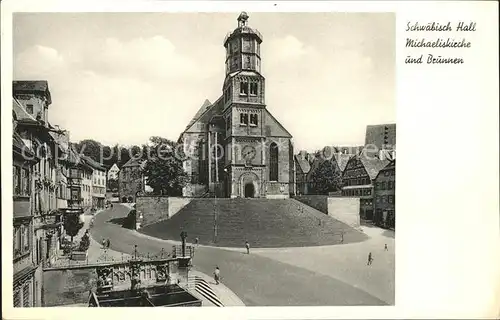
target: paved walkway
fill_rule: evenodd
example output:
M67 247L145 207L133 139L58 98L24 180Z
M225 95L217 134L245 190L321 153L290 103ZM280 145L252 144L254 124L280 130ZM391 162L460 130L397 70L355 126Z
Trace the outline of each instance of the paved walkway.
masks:
M194 259L194 266L197 270L206 274L211 274L217 264L221 270L222 282L229 288L248 306L312 306L373 305L385 305L394 303L394 270L391 266L391 251L386 252L387 264L376 264L381 260L378 252L373 252L375 260L371 269L364 261L369 251L377 249L377 243L386 241L386 237L380 234L380 240L355 244L334 246L330 249L323 247L287 249L252 249L250 256L242 251L200 246L196 251ZM155 254L162 249L169 250L172 242L142 236L135 231L124 229L117 225L106 222L112 219L126 216L128 209L115 203L114 208L98 215L91 233L95 239L110 238L112 249L121 252L132 253L136 244L141 253L149 252ZM390 279L386 282L380 281L381 276ZM348 249L347 246L360 246Z

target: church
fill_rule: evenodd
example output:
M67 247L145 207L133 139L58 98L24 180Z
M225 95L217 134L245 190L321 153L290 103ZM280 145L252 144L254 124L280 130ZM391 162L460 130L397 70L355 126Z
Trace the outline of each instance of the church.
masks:
M222 95L213 103L206 100L179 137L179 141L184 147L184 169L190 177L190 183L183 189L183 195L187 197L264 198L285 199L294 193L294 169L292 136L267 109L265 101L265 79L261 73L261 46L263 39L261 34L248 26L248 15L242 11L237 20L239 25L224 38L224 45L226 53L225 62L225 77L222 87Z

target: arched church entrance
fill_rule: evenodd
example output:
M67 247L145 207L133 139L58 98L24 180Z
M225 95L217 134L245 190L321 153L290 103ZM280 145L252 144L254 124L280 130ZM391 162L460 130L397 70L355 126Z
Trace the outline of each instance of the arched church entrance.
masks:
M244 189L244 197L247 198L254 198L255 196L255 190L254 186L252 182L249 182L245 184Z
M240 197L250 198L254 198L259 197L259 189L260 191L259 179L257 175L253 172L246 172L241 175L239 182L239 188L240 188L238 193Z

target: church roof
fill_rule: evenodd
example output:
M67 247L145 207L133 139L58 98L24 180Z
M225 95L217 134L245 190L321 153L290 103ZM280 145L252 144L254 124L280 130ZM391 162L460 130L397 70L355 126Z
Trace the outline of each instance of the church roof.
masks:
M212 105L212 103L207 99L206 99L195 115L186 127L186 130L198 120Z

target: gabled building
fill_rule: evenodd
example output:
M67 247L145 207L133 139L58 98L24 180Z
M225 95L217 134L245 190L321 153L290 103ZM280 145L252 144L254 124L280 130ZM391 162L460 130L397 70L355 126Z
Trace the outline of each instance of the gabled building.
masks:
M118 180L118 175L120 170L117 164L115 162L109 169L107 173L107 179L110 180Z
M341 177L349 159L360 152L360 147L348 147L326 146L323 150L312 153L307 153L306 151L302 151L295 157L297 174L296 173L297 181L301 180L297 185L298 190L300 190L301 194L315 194L315 188L313 180L314 174L324 161L330 161L335 172L337 172ZM305 168L307 172L303 172Z
M103 209L105 204L106 192L106 168L102 165L88 156L82 155L82 159L92 170L90 182L91 184L90 189L91 205L92 209Z
M179 142L183 144L187 157L183 165L190 178L190 183L183 191L184 196L200 196L207 192L222 197L252 197L285 198L294 193L294 168L292 136L278 121L272 114L265 103L265 79L261 72L261 51L262 35L256 30L248 26L248 15L244 12L237 18L238 26L224 40L226 73L222 88L222 94L215 102L205 101L179 138Z
M71 176L71 169L79 164L78 156L69 146L69 133L50 124L48 111L52 100L47 81L13 81L13 116L14 122L13 143L14 217L14 268L16 269L14 277L14 305L22 307L43 305L43 285L42 268L54 262L59 252L63 231L62 222L65 211L81 203L80 199L72 199L72 193L75 183ZM32 271L27 272L26 265L33 270L33 280L29 276Z
M374 193L373 189L374 181L377 176L379 171L389 163L389 160L384 159L380 159L378 153L371 153L367 151L363 151L360 155L353 156L347 163L342 176L343 183L342 196L353 197L360 198L360 215L362 219L368 220L372 220L374 211L373 201Z
M374 215L373 222L380 226L395 229L395 206L396 170L396 161L394 160L388 163L383 169L381 169L375 179L374 188L374 207L375 211Z
M56 173L59 147L51 133L59 131L48 124L48 110L52 101L47 81L13 81L13 113L17 119L16 132L26 147L34 152L39 159L31 168L32 193L30 199L32 228L33 236L31 240L33 264L36 268L32 296L33 305L38 306L42 305L42 268L44 264L55 260L59 249L59 240L62 231L56 196L57 184L57 177ZM14 296L16 305L24 306L24 302L18 303L18 296Z
M34 247L34 230L32 205L33 187L33 167L39 160L34 151L25 144L20 136L16 131L17 127L17 115L13 111L13 226L13 295L14 307L35 307L41 305L41 272L38 268L37 260L32 258L38 253ZM18 102L12 101L15 105Z

